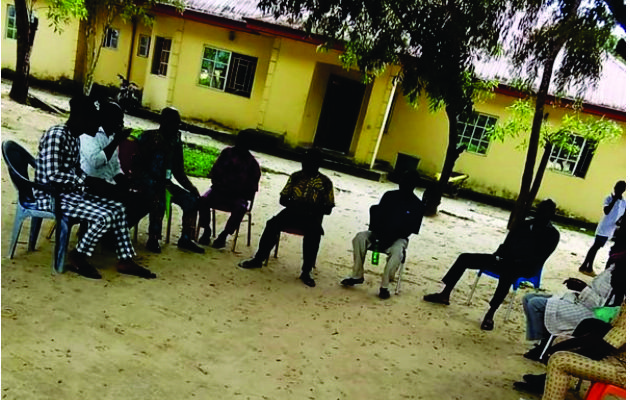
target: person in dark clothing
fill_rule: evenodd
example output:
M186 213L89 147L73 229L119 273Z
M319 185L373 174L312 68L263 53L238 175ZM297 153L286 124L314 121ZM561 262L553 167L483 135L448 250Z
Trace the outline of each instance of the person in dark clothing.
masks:
M560 235L556 228L550 222L557 206L552 200L548 199L541 202L538 207L535 218L524 221L509 232L504 242L493 254L467 253L461 254L443 278L442 281L445 285L442 292L425 295L424 300L430 302L448 305L451 292L459 280L467 269L482 269L496 273L500 276L498 284L490 304L490 308L486 314L481 325L482 330L492 330L494 325L493 318L495 313L508 294L510 286L520 277L532 277L537 275L543 267L544 263L557 247Z
M209 176L212 180L212 187L201 196L199 208L199 225L205 229L199 240L199 244L206 245L210 244L210 239L212 232L210 226L210 208L218 207L222 210L230 210L231 214L223 230L212 244L212 248L221 248L225 247L227 236L235 233L248 209L251 209L253 200L258 189L261 173L259 164L249 151L244 130L238 134L235 146L224 149L215 162Z
M145 215L149 212L149 238L146 245L147 249L155 253L161 253L161 247L159 241L162 230L162 221L165 215L166 195L166 190L170 191L172 202L180 206L183 212L182 223L182 231L177 247L197 253L204 253L204 249L192 241L195 237L199 196L198 190L190 181L184 171L183 150L179 128L181 121L179 113L175 108L168 107L162 110L159 129L144 131L138 139L139 145L139 152L134 159L132 186L140 195L143 200L129 205L128 210L130 225L134 225ZM175 185L171 180L172 175L182 186Z
M364 283L364 271L363 267L366 254L369 247L388 254L388 259L383 273L379 295L382 300L390 297L389 287L389 281L393 279L403 260L408 243L408 237L413 233L419 233L424 211L424 203L413 193L418 181L418 174L414 171L408 171L402 175L399 185L399 190L391 191L384 194L378 205L372 207L369 230L358 233L353 240L354 268L351 276L340 281L343 286L351 286Z
M292 174L280 194L280 204L286 208L268 221L260 239L258 250L252 259L243 261L238 265L242 268L248 269L261 268L263 263L268 257L282 229L293 228L303 232L303 264L300 278L304 284L310 287L315 287L315 282L310 273L315 264L321 238L324 233L322 226L323 217L330 214L334 206L334 190L333 185L329 178L319 172L319 168L322 162L322 155L317 149L309 149L302 162L302 169Z

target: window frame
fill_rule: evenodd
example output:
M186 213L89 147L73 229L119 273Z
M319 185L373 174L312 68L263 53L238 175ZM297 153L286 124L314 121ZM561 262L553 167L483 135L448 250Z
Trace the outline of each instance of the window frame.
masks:
M579 151L574 154L569 154L568 150L562 149L554 144L552 147L546 169L564 175L580 178L585 178L589 168L597 146L597 142L591 139L589 139L571 133L572 141L571 145L579 146ZM561 166L564 163L573 163L571 170L559 169L555 167L559 162ZM576 144L576 141L581 141L581 144Z
M155 40L151 70L152 75L167 77L168 75L168 64L170 60L170 56L172 45L172 39L166 37L156 36ZM164 49L166 43L168 43L168 49ZM157 57L159 51L159 58Z
M487 133L488 129L495 125L498 121L498 117L489 114L473 111L475 118L474 123L471 124L469 120L463 122L458 120L458 142L457 147L465 143L466 147L466 152L472 154L480 156L487 156L490 148L491 140L488 138ZM477 151L470 150L470 146L476 141L478 147ZM479 125L479 120L482 116L487 119L484 125ZM478 151L479 147L482 143L485 143L485 151L483 152ZM478 138L475 135L478 129L482 129L482 136ZM489 122L494 119L494 123L490 125ZM467 135L469 128L471 133Z
M17 17L15 8L15 4L7 4L7 14L5 35L6 39L17 40ZM13 10L13 16L11 16L10 10Z
M104 37L103 40L103 46L101 47L113 50L117 50L118 48L118 44L120 37L120 30L116 28L112 27L108 27ZM112 36L109 34L113 32L115 32L115 37ZM116 39L113 42L114 45L112 45L112 38Z
M201 63L200 71L198 81L197 79L197 84L204 87L224 92L227 84L230 68L232 57L232 53L231 51L207 45L204 45L203 47ZM213 66L212 70L215 71L217 63L225 64L225 76L221 79L223 79L223 84L221 88L215 87L211 85L212 79L209 79L209 84L207 85L201 83L201 72L203 69L203 65L204 61L208 61L213 63L212 66ZM215 51L218 56L218 52L228 53L228 58L227 62L217 61L216 57L212 60L205 58L206 49L211 49Z
M149 58L150 54L151 40L151 36L149 35L139 34L138 41L138 46L136 56L144 58ZM144 55L141 51L142 47L142 40L147 38L147 42L145 47L145 51Z
M243 97L250 98L254 87L256 71L258 64L258 58L244 54L206 44L204 44L202 49L200 71L198 75L196 84L201 87L213 90L232 94ZM202 83L202 73L205 69L203 67L205 62L212 63L212 72L208 72L210 76L214 71L217 63L226 65L225 76L221 78L223 81L222 87L216 87L211 84L212 80L208 79L208 84ZM228 53L229 57L226 63L217 59L219 52ZM214 50L215 54L214 59L205 58L207 49ZM243 82L237 82L237 79L242 71L240 68L245 68L245 76Z

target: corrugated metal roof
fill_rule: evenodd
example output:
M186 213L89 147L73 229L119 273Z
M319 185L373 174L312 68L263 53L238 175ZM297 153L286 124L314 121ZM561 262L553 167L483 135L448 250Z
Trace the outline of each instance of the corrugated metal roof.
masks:
M626 68L624 63L612 58L607 58L604 63L601 78L597 85L591 85L582 96L585 102L594 105L625 111L626 107ZM259 0L186 0L186 8L189 10L243 22L246 17L285 26L297 27L285 20L277 21L270 15L266 15L257 7ZM492 79L499 79L500 83L508 84L519 74L514 72L509 59L499 59L501 60L481 61L475 63L477 73L481 78ZM573 99L578 98L578 90L570 87L565 93L565 97ZM555 85L550 88L550 94L556 93Z

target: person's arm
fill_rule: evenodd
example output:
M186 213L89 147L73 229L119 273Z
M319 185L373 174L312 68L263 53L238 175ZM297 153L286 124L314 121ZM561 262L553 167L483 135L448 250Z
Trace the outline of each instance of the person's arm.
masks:
M183 156L183 149L180 142L180 144L174 152L172 166L172 173L175 178L180 185L191 193L198 197L199 197L199 193L198 189L194 186L185 173L184 169Z
M131 133L133 129L129 128L127 129L123 129L115 134L113 139L103 150L104 153L108 161L110 161L115 151L123 141L127 139Z
M288 208L294 206L294 201L292 191L293 193L293 183L292 181L293 175L290 175L284 187L280 193L280 199L279 201L281 205Z
M108 158L105 153L103 147L98 138L84 134L79 137L80 141L80 153L81 161L87 170L96 170L106 165Z
M604 211L605 215L608 215L612 210L616 202L621 199L621 196L617 197L615 193L613 193L613 194L607 197L605 201Z
M317 212L320 212L325 215L330 215L335 205L334 198L334 187L331 181L323 176L324 184L324 193L322 193L322 200L320 204L317 204Z
M257 161L252 157L251 164L250 162L248 181L249 179L248 195L248 199L253 199L255 195L259 188L259 184L261 176L261 170L259 165Z

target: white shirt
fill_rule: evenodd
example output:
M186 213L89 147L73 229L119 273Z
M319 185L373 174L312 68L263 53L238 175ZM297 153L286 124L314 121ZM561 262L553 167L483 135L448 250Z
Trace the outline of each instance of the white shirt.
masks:
M123 173L120 164L118 156L118 148L115 149L109 162L103 150L107 145L113 141L114 137L108 137L101 127L93 137L85 134L80 136L80 159L81 169L89 176L103 179L112 184L115 184L114 176Z
M623 199L621 199L616 201L612 208L610 212L601 219L597 227L596 234L598 236L603 236L609 239L613 234L616 227L616 223L623 215L625 211L626 207L626 201ZM613 196L609 194L604 201L604 207L608 206L612 202Z

